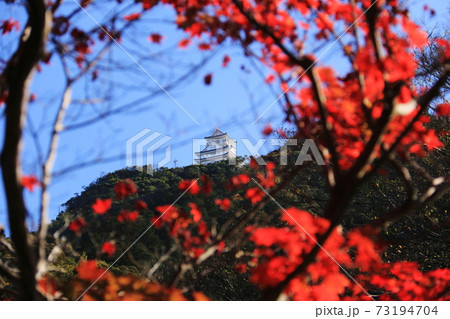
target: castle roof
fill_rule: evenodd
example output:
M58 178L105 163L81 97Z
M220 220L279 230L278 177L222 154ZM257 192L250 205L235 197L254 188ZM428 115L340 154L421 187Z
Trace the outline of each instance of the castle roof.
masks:
M220 131L217 127L215 131L211 136L208 136L204 138L206 139L212 138L216 138L218 137L227 135L227 133L225 132Z

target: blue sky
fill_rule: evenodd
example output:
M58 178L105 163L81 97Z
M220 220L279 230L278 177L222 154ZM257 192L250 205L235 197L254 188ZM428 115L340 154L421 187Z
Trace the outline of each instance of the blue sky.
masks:
M145 128L171 136L172 160L167 166L173 167L175 158L179 167L192 164L192 139L209 135L218 127L238 140L238 155L243 156L249 154L238 139L247 138L254 143L262 136L261 131L268 122L277 127L283 117L279 104L275 104L256 124L251 124L273 103L280 91L272 92L266 86L260 72L265 73L265 69L256 70L248 58L244 58L240 48L228 44L218 52L197 72L170 91L171 96L200 124L198 126L166 93L148 98L149 92L159 91L158 86L117 45L109 57L124 64L122 71L108 70L106 76L114 80L115 85L103 85L101 81L92 88L87 87L85 82L78 83L74 90L74 98L91 97L110 94L111 100L92 109L77 103L69 110L67 125L84 121L119 105L132 104L128 111L99 120L93 125L67 131L61 135L60 147L54 171L63 171L79 162L124 155L126 140ZM130 40L124 35L122 45L134 58L134 36L156 32L163 34L165 38L160 46L148 43L143 44L151 57L152 53L159 57L145 64L145 70L164 86L190 68L183 65L195 64L210 53L203 54L194 49L174 52L173 47L184 35L164 20L173 19L171 11L164 8L150 12L148 29L142 30L129 30ZM44 147L48 141L48 131L62 87L61 66L56 59L52 59L52 65L44 67L42 72L36 75L31 92L38 92L37 101L30 104L30 115L33 125L27 128L23 158L24 173L39 175L39 169L36 163L36 150L31 131L36 130L40 136L39 141ZM50 188L51 194L50 218L55 218L61 209L61 205L101 175L125 167L125 158L118 160L85 167L81 169L69 169L67 174L56 177ZM448 5L440 0L428 5L436 10L437 16L431 19L423 9L424 1L410 1L411 14L415 21L430 28L435 25L448 30ZM32 193L26 192L27 205L31 215L29 221L31 227L36 229L39 189ZM329 50L320 61L341 69L337 47ZM13 11L3 10L3 2L0 6L0 20L11 14L18 19L24 18L20 10ZM0 224L7 225L7 218L4 197L0 197ZM97 21L102 22L102 11L95 8L89 11ZM10 49L15 47L12 37L2 37L2 46L7 43ZM232 60L227 68L221 68L222 58L226 53ZM212 84L207 87L203 82L203 75L213 73ZM83 25L95 23L86 15L75 22ZM0 137L3 141L3 119L0 119ZM164 155L160 152L155 155L155 161L163 159ZM133 105L136 99L144 100ZM269 151L270 147L265 147L264 152ZM1 56L7 53L0 52Z

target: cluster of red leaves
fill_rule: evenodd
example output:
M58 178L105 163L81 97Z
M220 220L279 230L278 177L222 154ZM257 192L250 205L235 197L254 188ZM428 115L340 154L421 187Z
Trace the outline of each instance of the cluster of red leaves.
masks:
M239 188L247 184L251 181L251 179L248 175L244 174L240 174L232 177L230 182L227 186L228 189L230 190L234 190Z
M232 203L230 199L226 198L222 199L215 199L215 204L219 206L221 210L227 211L232 207Z
M149 282L148 280L138 278L131 276L115 276L107 270L99 268L95 260L82 261L77 268L78 276L67 286L70 290L65 293L77 298L89 287L90 289L83 295L82 300L88 301L91 300L114 301L141 301L145 300L150 301L154 300L163 301L183 301L187 299L180 290ZM201 293L195 291L192 295L194 300L208 300L208 298ZM54 292L59 289L54 287L50 290ZM48 280L46 280L41 285L46 286ZM63 287L59 287L60 291L68 288ZM90 285L97 280L96 284L90 287Z
M436 300L448 298L442 294L450 282L450 269L441 269L426 273L420 271L417 263L405 262L398 262L391 264L386 264L381 261L380 252L383 247L379 245L369 236L377 233L369 228L355 230L343 235L339 229L335 228L317 255L313 262L308 265L305 271L290 281L284 293L287 298L295 300L365 300L369 298L365 292L374 289L385 292L379 298L383 300ZM301 264L316 245L319 237L327 231L330 226L329 221L306 212L295 208L289 208L282 217L288 226L280 228L271 227L261 228L249 226L247 230L256 246L253 252L253 258L247 263L250 267L251 280L263 288L270 288L280 283ZM351 272L357 283L343 273L339 265ZM244 271L241 263L239 271Z
M110 210L112 204L112 200L110 199L104 199L104 200L97 198L95 203L92 206L92 208L95 214L100 214L100 215L104 214L109 210Z
M171 237L182 243L185 255L195 259L205 252L204 247L211 243L211 234L208 230L208 226L202 219L202 214L195 203L190 203L188 204L190 211L186 212L177 207L170 205L156 207L157 213L152 219L154 227L157 228L166 227Z
M117 218L119 222L124 222L129 221L133 222L137 221L137 220L139 216L139 212L135 210L133 211L129 211L125 209L122 209Z
M129 179L125 179L127 180L119 181L114 188L114 191L118 200L120 200L132 195L133 195L137 193L137 189L133 181Z
M189 192L192 195L197 195L201 193L205 194L206 195L210 194L212 190L212 181L205 175L200 176L200 181L202 182L201 186L198 182L199 179L194 179L190 180L188 179L180 181L179 186L178 186L180 190L184 192L185 191Z
M142 200L136 200L132 207L135 209L122 209L118 215L117 220L122 223L127 222L136 222L139 217L139 211L147 209L147 204ZM122 200L137 193L137 188L133 181L129 179L118 181L114 188L114 191L118 200ZM94 204L90 205L95 215L105 215L110 211L113 203L113 199L103 199L97 198ZM73 232L78 236L80 236L83 230L87 225L87 224L83 217L79 217L70 222L68 229ZM102 252L111 257L116 253L116 244L112 241L106 241L101 248Z
M80 68L81 68L84 61L85 61L86 57L87 54L91 53L91 48L95 43L91 37L85 32L82 30L77 28L73 28L70 33L71 36L74 42L74 51L78 53L78 54L75 59L75 60Z
M87 224L83 217L79 217L75 219L69 224L69 230L73 231L75 234L80 235L83 228L88 225Z
M420 115L417 121L414 123L412 128L408 134L401 139L401 143L397 148L400 153L407 152L416 154L420 156L425 156L427 151L431 151L444 145L439 139L435 131L426 127L425 124L430 122L430 118L424 115ZM389 146L393 144L406 126L410 123L412 119L417 114L417 110L406 116L397 116L390 122L384 140L385 145Z
M108 257L112 257L115 253L116 251L116 247L115 243L111 241L106 241L102 246L102 250Z
M247 198L251 201L252 204L256 204L260 202L265 196L265 191L261 187L267 190L274 186L275 186L275 178L276 176L274 170L275 164L269 161L265 167L265 173L259 172L255 175L258 180L258 186L256 187L247 189L245 196ZM255 169L259 168L253 158L251 164Z
M427 34L408 18L407 10L403 10L397 0L373 4L370 0L356 1L354 5L342 0L325 1L312 0L290 1L240 1L242 9L231 0L215 1L188 1L166 0L176 10L178 26L190 36L179 43L179 47L186 47L192 40L199 39L198 47L202 50L209 50L226 39L237 41L247 46L253 43L258 43L260 60L271 69L267 82L272 83L276 75L280 78L303 73L295 60L289 57L273 38L288 39L293 47L293 52L304 52L304 43L311 33L318 41L328 41L332 34L339 33L338 26L350 27L358 16L358 28L363 40L361 47L356 46L351 33L346 34L349 39L345 44L345 51L354 69L344 76L339 76L330 68L315 66L323 87L328 115L327 122L331 124L333 137L336 142L339 166L344 170L349 169L364 150L373 133L368 127L368 120L376 121L387 107L384 103L386 88L399 81L405 83L393 103L398 111L402 105L403 110L397 117L407 116L417 109L412 99L414 95L410 85L417 67L412 48L423 49L428 43ZM290 99L295 108L287 107L288 112L287 117L288 121L292 119L292 114L296 114L301 123L297 123L304 138L312 138L319 143L324 143L322 122L318 121L320 115L315 94L306 74L290 90L295 98ZM411 135L401 141L399 151L409 150L423 155L423 145L431 145L431 149L440 145L436 135L432 129L426 127L426 132ZM379 50L372 45L368 18L364 12L372 5L376 5L378 13L375 27L382 35L380 40L381 50L390 54L380 55ZM446 40L440 38L437 42L443 49L443 60L448 59L450 46ZM392 139L397 136L400 129L391 129L386 139ZM250 195L256 200L260 200L260 191L252 190ZM372 118L368 119L361 106L365 104ZM204 77L205 84L211 84L212 73ZM407 120L393 118L391 127L394 128L398 121ZM311 61L315 60L314 56L305 52L304 56ZM314 18L315 30L311 31L308 25ZM287 82L281 82L281 89L285 92L287 88ZM264 32L254 24L262 24L268 32ZM242 11L253 17L253 21L249 21ZM268 126L263 134L269 134L273 131ZM363 84L358 82L363 77ZM325 149L329 145L322 145ZM225 58L223 64L227 65Z

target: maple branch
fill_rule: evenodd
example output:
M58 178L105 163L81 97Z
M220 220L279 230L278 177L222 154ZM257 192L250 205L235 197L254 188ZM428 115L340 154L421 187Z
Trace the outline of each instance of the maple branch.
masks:
M18 269L14 269L8 266L0 259L0 276L6 277L12 283L16 285L20 283L20 278L19 274Z
M427 191L416 199L410 197L401 205L386 213L371 223L372 226L378 227L385 226L393 221L398 219L403 216L410 214L413 211L421 208L426 205L431 203L437 199L444 194L450 192L450 182L446 182L444 177L434 178L431 188L430 186Z
M389 157L389 161L392 165L395 170L399 173L403 180L407 190L407 194L410 199L412 200L416 200L418 195L418 191L416 187L414 185L412 181L411 175L408 169L402 162L398 160L391 154Z
M378 17L380 10L376 4L377 0L372 0L371 6L369 8L366 13L367 21L369 28L369 34L373 47L374 47L377 60L380 61L384 59L383 46L381 40L380 34L378 30L376 25Z
M29 92L33 70L43 55L51 17L46 11L44 0L27 0L28 20L17 49L9 61L1 77L0 91L9 90L5 113L5 127L3 149L1 153L1 165L6 197L11 237L16 250L21 279L20 284L20 298L27 300L36 300L38 296L36 289L35 271L36 267L34 257L28 241L28 233L25 218L26 220L27 213L22 192L20 161L19 157L21 148L22 130L26 116Z
M153 275L166 260L169 259L172 254L177 250L177 246L175 245L173 245L165 254L160 257L160 258L152 267L147 273L147 275L146 277L150 279Z
M389 244L398 245L402 245L407 243L413 240L417 240L433 234L436 234L436 231L443 230L448 230L448 226L450 226L450 219L447 219L447 221L443 223L437 224L414 235L400 240L389 240L388 242Z
M245 10L241 1L237 0L232 0L232 1L243 15L257 28L259 29L271 38L274 42L293 63L303 68L311 81L313 90L315 95L319 110L326 143L328 150L330 153L334 176L331 180L336 180L341 172L339 172L338 157L332 135L332 130L331 123L327 122L328 114L326 106L326 99L320 79L316 70L314 67L315 61L307 57L300 57L291 52L272 31L272 30L265 25L258 22L250 13Z
M379 159L374 165L370 173L365 175L367 177L373 174L380 166L394 151L400 143L403 138L410 132L415 122L419 121L421 115L425 112L429 105L435 98L439 96L440 92L440 88L444 85L450 76L450 61L446 61L444 65L444 70L441 75L441 76L427 92L420 96L417 100L419 106L419 110L412 120L408 124L402 131L391 146L386 150L382 149L382 154Z

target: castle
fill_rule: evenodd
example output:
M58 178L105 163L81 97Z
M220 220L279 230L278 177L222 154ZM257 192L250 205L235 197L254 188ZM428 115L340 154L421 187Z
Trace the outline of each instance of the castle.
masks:
M211 136L204 137L207 142L206 146L199 152L195 153L196 157L195 162L198 164L206 164L224 160L235 160L236 156L236 141L230 138L227 133L221 132L217 127L215 131Z

